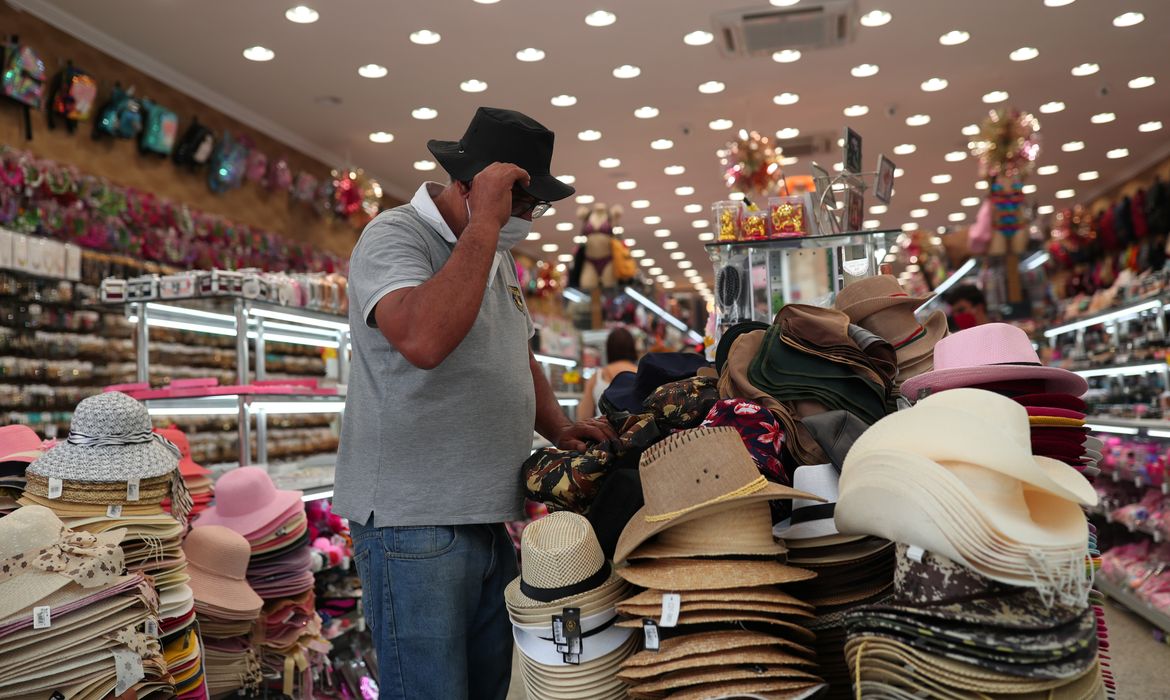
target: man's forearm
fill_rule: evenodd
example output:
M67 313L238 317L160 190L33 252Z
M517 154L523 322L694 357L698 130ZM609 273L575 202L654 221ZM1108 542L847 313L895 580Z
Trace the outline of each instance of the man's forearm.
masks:
M556 445L557 440L566 427L571 424L564 414L541 365L535 360L530 351L530 367L532 375L536 401L536 410L535 431L549 441Z

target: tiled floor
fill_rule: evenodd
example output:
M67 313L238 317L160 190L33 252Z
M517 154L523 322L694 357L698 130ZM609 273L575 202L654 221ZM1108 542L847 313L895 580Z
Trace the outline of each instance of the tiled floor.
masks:
M1109 628L1113 671L1118 684L1118 700L1164 700L1170 697L1170 647L1153 639L1151 625L1122 608L1111 603L1106 604L1106 619ZM526 696L515 661L513 667L513 683L507 700L525 700Z

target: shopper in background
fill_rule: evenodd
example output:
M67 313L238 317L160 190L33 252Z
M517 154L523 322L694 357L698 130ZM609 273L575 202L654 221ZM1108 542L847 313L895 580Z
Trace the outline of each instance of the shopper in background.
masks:
M619 327L612 330L607 337L605 358L606 364L598 368L585 384L582 398L578 406L577 416L580 421L600 416L599 406L601 397L613 379L621 372L637 372L638 355L634 337L627 329Z
M584 441L613 439L613 431L597 420L573 424L564 415L543 371L528 348L534 330L516 274L510 248L526 238L535 217L575 191L549 174L554 134L527 116L510 110L479 108L460 142L430 141L427 146L452 178L451 184L423 183L410 203L382 213L367 226L351 254L349 286L353 358L336 473L334 512L350 519L367 621L376 642L381 699L411 700L505 699L511 675L512 633L504 602L504 588L518 574L512 542L502 523L524 517L520 467L531 451L532 429L563 449L584 449Z
M951 317L956 330L963 330L988 323L987 305L984 293L976 285L966 284L957 286L945 295L946 300L951 308Z

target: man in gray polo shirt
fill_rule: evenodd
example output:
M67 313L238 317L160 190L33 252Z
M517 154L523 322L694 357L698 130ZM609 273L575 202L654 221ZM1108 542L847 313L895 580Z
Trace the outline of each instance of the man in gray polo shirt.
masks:
M511 672L512 634L503 599L504 587L518 574L513 547L503 522L524 517L520 466L530 453L533 429L561 447L572 449L613 437L612 430L602 422L569 423L528 345L534 331L509 250L527 236L533 218L575 191L549 174L554 134L524 114L480 107L460 142L430 141L427 146L452 177L452 184L424 183L409 204L381 213L366 227L351 256L349 286L353 359L336 474L334 511L350 520L366 618L377 645L381 699L505 699Z

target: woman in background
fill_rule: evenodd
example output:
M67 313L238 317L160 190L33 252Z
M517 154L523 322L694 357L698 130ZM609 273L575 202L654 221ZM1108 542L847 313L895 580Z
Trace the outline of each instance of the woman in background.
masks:
M600 399L614 377L623 372L636 372L638 356L635 340L632 334L624 328L618 327L611 331L607 337L605 359L606 364L598 368L586 382L581 400L578 406L578 418L582 420L596 417L600 415L599 407Z

